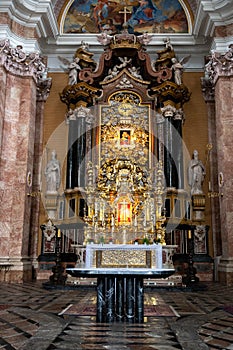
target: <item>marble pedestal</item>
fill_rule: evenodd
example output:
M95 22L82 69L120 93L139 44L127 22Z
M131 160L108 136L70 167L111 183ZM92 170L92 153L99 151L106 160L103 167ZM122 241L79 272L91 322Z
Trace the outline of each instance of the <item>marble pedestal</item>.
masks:
M97 297L96 322L112 322L116 321L120 322L125 321L130 322L143 323L144 317L144 293L143 280L146 278L164 278L168 277L174 273L175 269L127 268L66 268L67 273L74 277L87 277L85 278L97 277Z

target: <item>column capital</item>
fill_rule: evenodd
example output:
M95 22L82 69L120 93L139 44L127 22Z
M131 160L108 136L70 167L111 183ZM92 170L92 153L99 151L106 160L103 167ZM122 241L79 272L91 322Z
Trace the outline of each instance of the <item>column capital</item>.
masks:
M165 118L170 118L176 120L181 120L183 123L185 119L185 116L182 108L177 109L173 106L172 105L168 105L162 108L161 107L162 116Z
M87 108L81 105L73 110L74 109L69 109L69 110L66 114L66 120L68 124L72 120L77 120L81 118L85 118L87 124L91 124L93 119L93 115L91 113L91 109L89 108Z
M41 57L39 52L26 53L23 49L22 45L18 45L15 47L11 47L9 39L0 40L0 66L2 66L9 72L17 76L29 77L33 77L38 84L42 79L47 79L47 69L43 57Z
M214 85L215 85L219 77L232 77L233 75L233 44L230 44L228 48L229 48L227 52L225 54L221 54L214 51L212 51L211 55L207 58L209 59L206 65L205 66L205 78L210 80L210 82Z
M203 96L206 103L209 102L214 102L215 100L215 88L213 83L208 76L206 76L201 78L201 87Z
M47 102L46 101L50 93L51 88L52 84L52 78L47 78L45 79L39 79L37 85L37 101L43 102Z

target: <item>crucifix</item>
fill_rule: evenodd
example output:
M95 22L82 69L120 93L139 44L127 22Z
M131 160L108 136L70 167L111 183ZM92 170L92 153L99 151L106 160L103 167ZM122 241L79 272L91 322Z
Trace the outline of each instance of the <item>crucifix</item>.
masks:
M124 21L123 26L126 26L127 18L127 14L131 14L131 11L126 8L128 7L124 6L124 10L123 11L119 11L120 15L122 12L124 15Z

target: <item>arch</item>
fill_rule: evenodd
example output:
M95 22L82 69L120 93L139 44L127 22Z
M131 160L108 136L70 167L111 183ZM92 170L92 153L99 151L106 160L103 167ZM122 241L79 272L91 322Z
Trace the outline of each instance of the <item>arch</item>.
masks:
M161 6L156 6L155 0L146 0L139 6L128 6L130 11L127 15L128 31L133 33L140 34L144 32L159 34L169 34L192 33L193 21L194 20L192 8L187 0L173 0L172 4L170 0L164 0ZM85 2L85 4L80 4L78 0L66 0L61 9L58 19L60 34L99 33L104 30L112 33L121 32L124 19L123 6L119 0L116 0L113 7L108 1L98 1L96 0Z

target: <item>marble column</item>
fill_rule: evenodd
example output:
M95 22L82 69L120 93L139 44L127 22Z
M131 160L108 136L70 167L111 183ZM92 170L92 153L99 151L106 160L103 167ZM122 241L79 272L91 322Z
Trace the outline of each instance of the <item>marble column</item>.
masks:
M233 124L233 116L232 112L233 108L233 63L233 45L230 45L228 51L224 54L217 54L216 52L212 52L210 59L206 66L206 73L207 77L213 85L215 90L216 127L217 158L218 162L218 179L221 172L221 181L219 181L219 202L220 208L219 212L221 232L222 242L222 255L218 269L220 282L229 285L233 285L233 234L232 230L233 222L233 200L232 172L233 156L232 152L233 136L232 132Z
M69 124L69 144L67 164L67 177L66 186L68 189L78 187L83 187L87 184L85 183L86 165L86 154L90 146L90 132L89 128L91 121L92 115L91 117L90 109L80 106L74 110L70 110L67 114L67 121Z
M37 95L38 81L44 79L45 66L41 58L38 53L26 54L20 44L15 48L10 47L9 42L0 42L0 67L1 75L5 76L5 89L1 91L1 106L2 134L2 142L0 152L1 171L0 176L0 195L1 199L0 204L0 263L3 264L7 263L11 265L10 271L6 275L6 280L12 282L23 282L32 278L32 265L30 254L31 219L32 207L32 186L33 182L35 130L36 125Z
M215 91L213 83L212 83L209 78L207 73L201 80L202 93L207 106L208 120L208 137L209 145L208 143L209 161L210 170L209 179L209 197L211 209L211 229L213 237L213 250L215 262L215 280L219 279L218 278L217 269L218 260L222 253L222 244L219 211L220 213L220 205L219 196L213 195L219 193L218 180L218 163L217 152L216 121L215 98Z
M38 263L37 259L38 255L38 233L40 229L39 224L40 195L42 179L41 178L41 165L43 149L43 137L44 115L44 107L50 92L52 82L50 77L45 79L39 79L37 85L36 112L35 122L35 126L36 134L35 132L34 151L33 167L32 180L30 185L31 187L31 204L31 218L29 238L29 254L32 262L34 277L36 277L36 272L38 267Z
M184 118L184 114L182 109L177 110L174 106L168 105L161 109L162 115L164 119L163 127L164 137L163 135L164 145L164 167L166 182L166 186L171 188L184 189L183 161L182 132L182 126Z

